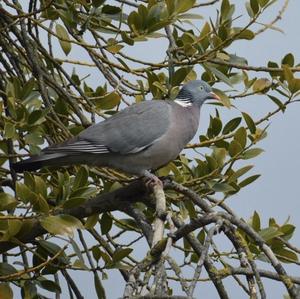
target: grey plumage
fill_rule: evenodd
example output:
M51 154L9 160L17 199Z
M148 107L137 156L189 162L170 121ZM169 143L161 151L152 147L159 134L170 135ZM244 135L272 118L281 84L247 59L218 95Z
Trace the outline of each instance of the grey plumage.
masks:
M42 150L41 154L12 165L17 172L39 169L44 166L63 166L75 164L85 164L97 166L108 166L132 174L140 176L149 176L149 170L155 170L176 158L183 148L193 137L198 129L200 109L205 100L218 97L211 90L210 86L202 81L197 80L189 82L182 87L175 101L167 100L161 100L145 101L126 108L103 122L93 125L82 132L77 136L63 143L51 146Z

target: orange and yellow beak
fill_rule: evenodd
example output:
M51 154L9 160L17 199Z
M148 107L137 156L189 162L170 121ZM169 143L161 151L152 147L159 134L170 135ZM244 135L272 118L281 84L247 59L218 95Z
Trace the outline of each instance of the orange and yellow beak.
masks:
M215 99L221 101L221 99L216 93L212 92L210 92L209 96L210 94L209 98L211 99Z

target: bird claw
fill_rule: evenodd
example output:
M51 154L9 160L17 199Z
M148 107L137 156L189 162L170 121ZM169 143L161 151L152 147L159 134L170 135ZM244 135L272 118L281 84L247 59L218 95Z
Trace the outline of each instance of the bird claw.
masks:
M163 184L161 180L158 177L151 173L147 171L144 175L145 180L145 184L147 188L147 189L152 190L157 185L163 188Z

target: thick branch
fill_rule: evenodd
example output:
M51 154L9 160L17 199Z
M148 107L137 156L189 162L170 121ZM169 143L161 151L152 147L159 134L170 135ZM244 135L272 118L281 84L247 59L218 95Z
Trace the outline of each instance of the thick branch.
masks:
M89 200L85 203L77 207L72 208L59 211L60 214L68 214L80 219L90 216L94 214L118 210L122 207L127 205L131 202L143 201L147 196L147 191L143 183L139 181L137 181L127 186L119 189L110 193L100 194L94 198ZM22 243L26 243L33 242L35 238L42 235L47 233L47 231L43 229L38 220L34 220L33 227L30 231L23 235L17 237ZM0 242L0 253L3 253L19 245L12 242Z

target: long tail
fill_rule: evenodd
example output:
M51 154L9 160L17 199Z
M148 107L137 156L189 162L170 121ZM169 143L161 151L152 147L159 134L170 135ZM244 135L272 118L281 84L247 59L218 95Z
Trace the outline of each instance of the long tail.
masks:
M34 156L26 160L21 161L13 164L12 166L15 171L17 172L32 171L37 170L45 166L62 166L66 164L68 164L68 158L62 153L56 153L52 154L42 154L38 156Z

